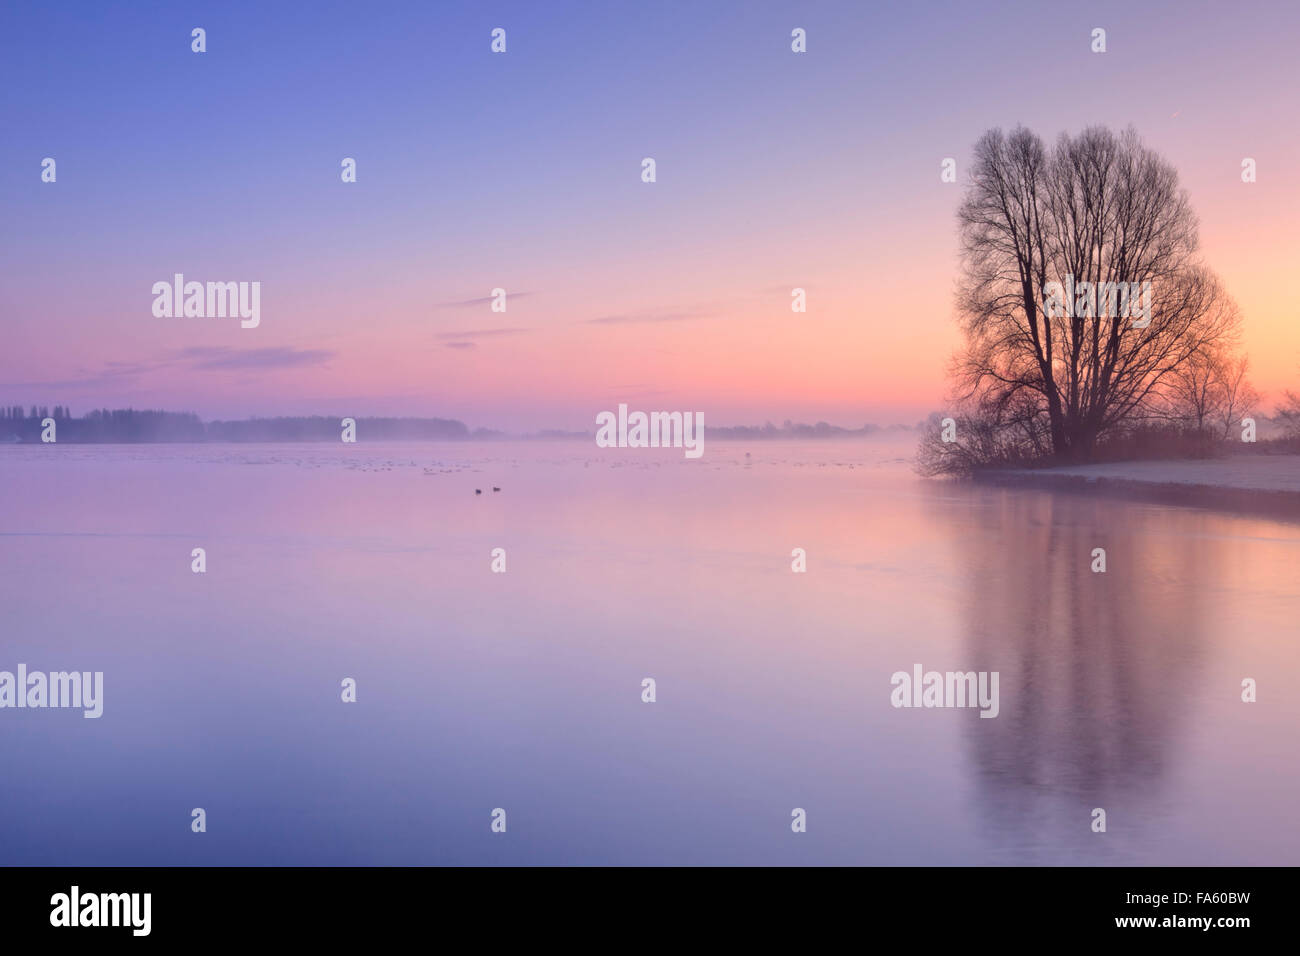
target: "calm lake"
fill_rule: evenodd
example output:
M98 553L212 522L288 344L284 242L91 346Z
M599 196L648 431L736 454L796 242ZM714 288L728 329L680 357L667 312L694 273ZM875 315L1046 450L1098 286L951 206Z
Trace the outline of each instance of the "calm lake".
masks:
M926 481L912 475L910 440L709 442L698 461L677 450L603 449L579 442L0 447L0 671L103 671L103 717L87 720L78 709L0 709L0 864L1300 864L1300 693L1300 525L1182 508ZM999 672L999 713L990 720L972 708L894 708L890 675L924 670ZM205 809L207 832L191 832L191 809ZM1243 679L1258 681L1258 702L1242 702ZM206 549L206 573L192 573L192 549ZM807 833L791 832L793 809L806 810ZM1094 548L1106 549L1107 572L1091 572ZM491 832L493 809L506 810L507 832ZM1092 832L1093 808L1106 810L1107 832ZM341 701L343 679L356 680L356 703ZM792 572L793 549L805 550L807 572ZM494 548L505 549L506 573L492 572ZM656 701L642 702L642 679L654 678Z

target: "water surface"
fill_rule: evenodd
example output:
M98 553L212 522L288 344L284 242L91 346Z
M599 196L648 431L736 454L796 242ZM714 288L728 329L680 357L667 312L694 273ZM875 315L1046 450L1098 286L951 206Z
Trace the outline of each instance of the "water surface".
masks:
M1300 525L1066 494L922 482L911 474L905 443L863 442L711 442L698 462L669 450L601 450L583 442L326 445L26 446L0 448L0 669L104 671L104 717L63 710L0 710L0 864L1300 864L1300 833L1291 821L1300 796L1296 567ZM928 669L1000 672L1000 711L892 708L889 676L918 662ZM342 678L358 681L358 703L340 702ZM1090 832L1093 807L1108 811L1107 833ZM190 572L192 548L206 548L207 573ZM1240 701L1245 677L1259 681L1258 703ZM207 810L207 833L190 832L193 807ZM794 807L808 811L807 833L790 832ZM507 810L507 834L489 831L495 807ZM1107 573L1090 572L1095 547L1107 549ZM808 572L792 573L792 549L806 549ZM507 573L491 572L492 549L506 549ZM644 677L657 680L657 702L641 702Z

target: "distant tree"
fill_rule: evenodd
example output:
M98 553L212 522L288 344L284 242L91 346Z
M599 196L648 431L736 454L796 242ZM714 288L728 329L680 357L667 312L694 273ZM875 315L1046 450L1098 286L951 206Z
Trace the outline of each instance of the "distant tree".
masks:
M1255 414L1263 397L1246 379L1249 368L1249 359L1243 355L1222 358L1216 369L1219 377L1220 401L1217 420L1222 426L1221 438L1227 439L1241 426L1243 418Z
M1245 356L1236 355L1226 346L1200 350L1172 374L1166 395L1168 400L1167 419L1181 426L1185 431L1216 440L1227 439L1245 416L1255 409L1261 398L1246 377L1250 363Z
M1169 418L1198 434L1204 434L1207 430L1207 425L1216 417L1215 413L1221 401L1219 368L1221 363L1220 357L1212 352L1204 350L1197 352L1171 375L1167 396L1169 400Z
M1273 419L1276 424L1280 425L1287 437L1293 439L1300 439L1300 395L1287 389L1282 400L1274 414Z

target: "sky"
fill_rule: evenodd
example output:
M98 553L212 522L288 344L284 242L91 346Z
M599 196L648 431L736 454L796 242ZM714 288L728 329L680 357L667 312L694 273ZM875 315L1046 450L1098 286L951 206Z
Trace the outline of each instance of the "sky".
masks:
M1177 168L1200 220L1202 253L1242 308L1253 383L1271 399L1300 384L1300 309L1292 275L1300 244L1300 77L1293 48L1300 20L1298 3L872 4L858 2L426 3L12 3L0 12L0 404L168 408L212 418L302 414L443 416L502 430L585 429L607 408L700 410L713 425L793 421L912 423L941 407L956 334L957 210L972 146L985 129L1025 124L1049 140L1092 124L1131 126ZM219 318L155 317L152 286L180 272L189 280L261 282L259 327ZM790 311L792 288L807 289L807 313ZM943 158L957 159L957 184L940 181ZM790 51L793 28L807 30L807 53ZM1242 158L1256 159L1258 181L1241 182ZM341 182L342 158L356 159L357 182ZM1107 52L1090 51L1093 28L1107 30ZM642 158L655 158L657 182L641 182ZM506 289L506 313L490 311L492 289ZM506 30L506 53L491 53L491 30ZM193 28L206 30L206 53L191 52ZM41 182L43 158L56 159L56 182Z

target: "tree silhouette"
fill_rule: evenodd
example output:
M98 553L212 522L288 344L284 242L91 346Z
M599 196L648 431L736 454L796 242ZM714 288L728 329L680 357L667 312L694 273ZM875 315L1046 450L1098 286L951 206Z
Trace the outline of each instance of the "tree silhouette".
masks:
M1173 166L1143 145L1132 128L1119 134L1100 126L1060 137L1050 152L1036 134L1022 127L1006 135L1000 128L989 131L976 144L968 191L958 213L963 280L957 304L965 345L952 365L958 441L947 447L928 441L930 472L951 470L954 462L1023 458L1089 459L1098 442L1134 423L1167 409L1175 375L1199 354L1210 355L1232 344L1239 321L1238 311L1213 274L1197 258L1196 220ZM1065 308L1053 308L1051 289L1066 289ZM1136 307L1150 302L1150 322ZM1149 288L1149 299L1126 297Z

